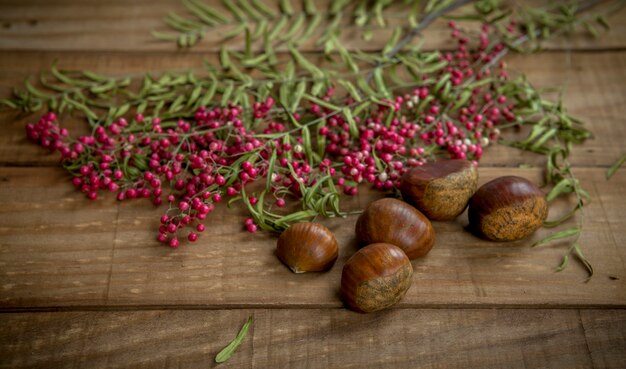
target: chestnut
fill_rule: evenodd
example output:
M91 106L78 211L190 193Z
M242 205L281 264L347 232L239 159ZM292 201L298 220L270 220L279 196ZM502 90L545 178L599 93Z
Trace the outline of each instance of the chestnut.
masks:
M384 198L370 203L358 219L356 225L356 236L362 243L367 244L380 242L393 244L399 247L405 252L409 259L414 259L426 255L431 249L434 243L435 235L431 222L419 211L412 206L400 200L389 198Z
M352 309L358 312L374 312L391 306L398 302L405 295L411 284L413 269L410 261L404 252L399 247L385 243L374 243L359 250L346 262L343 268L341 282L341 295L344 302Z
M401 178L399 189L402 194L403 199L418 209L431 220L452 220L459 216L465 209L470 198L476 190L478 179L478 172L476 168L470 161L459 159L452 159L426 163L422 166L409 169Z
M471 229L480 236L496 241L511 241L523 239L531 234L541 227L548 214L548 206L543 192L534 184L527 179L515 176L506 176L497 178L481 186L470 200L468 214Z
M323 271L329 269L338 257L338 244L336 238L330 230L322 224L309 222L302 222L291 225L287 230L282 232L278 239L276 253L277 257L295 273L299 273L311 271Z

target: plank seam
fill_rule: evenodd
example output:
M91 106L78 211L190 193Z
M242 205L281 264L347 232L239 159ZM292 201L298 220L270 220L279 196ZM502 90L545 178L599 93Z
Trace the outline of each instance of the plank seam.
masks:
M100 49L96 50L92 49L46 49L24 48L0 48L0 52L5 53L48 53L52 54L65 53L100 54L104 53L111 54L143 55L152 56L179 54L184 53L184 55L203 55L212 54L219 55L219 49L199 50L188 50L182 51L177 49L165 50L144 50L130 49L126 50L122 49ZM559 47L547 49L542 49L542 53L562 53L566 52L581 53L605 53L626 52L626 46L611 46L613 47L591 48L565 47ZM318 54L323 55L323 50L302 50L302 54ZM449 48L426 49L422 51L433 51L438 50L442 52L449 52L457 50ZM358 50L368 52L374 52L381 51L381 49L371 49L366 48ZM289 55L289 50L276 50L276 54L280 54ZM231 49L236 52L246 51L243 49Z
M248 305L134 305L101 305L67 306L21 307L14 307L0 308L0 314L51 312L110 312L135 311L194 310L205 310L209 311L222 310L346 310L343 306L321 305L274 305L250 304ZM431 305L416 305L400 306L393 308L399 310L521 310L626 310L626 304L608 305L593 304L587 305L522 305L484 304L468 305L435 304Z

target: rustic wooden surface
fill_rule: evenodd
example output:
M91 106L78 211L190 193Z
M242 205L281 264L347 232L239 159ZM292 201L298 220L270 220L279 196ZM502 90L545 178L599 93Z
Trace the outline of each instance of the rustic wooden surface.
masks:
M626 199L626 170L619 171L610 181L605 180L606 167L626 152L626 13L623 9L609 17L614 29L597 40L581 35L552 41L544 54L512 55L506 59L513 70L526 74L536 86L564 85L566 107L587 122L595 137L574 150L571 159L576 173L593 198L586 208L581 243L597 274L586 284L584 268L574 262L562 273L553 272L567 246L564 242L531 250L530 243L548 232L542 229L529 240L506 244L481 241L465 231L466 215L453 222L436 222L437 244L428 257L414 262L414 283L403 301L391 310L365 316L344 309L338 297L341 266L356 249L352 231L356 217L326 222L340 241L340 259L328 273L294 275L273 256L276 237L261 233L253 235L241 231L242 210L221 208L208 220L208 229L198 243L174 251L153 241L159 210L144 202L118 203L109 195L91 203L73 189L56 158L24 140L24 125L37 116L0 112L0 330L0 368L203 368L213 366L213 356L234 336L249 314L255 317L254 327L235 356L223 367L242 368L387 368L624 368L626 364ZM83 68L117 75L200 67L203 58L215 58L216 47L209 39L190 51L176 51L170 44L154 42L148 31L161 27L160 17L181 5L174 0L132 2L4 0L0 2L0 96L8 96L11 88L58 59L64 68ZM516 174L540 183L543 157L497 146L488 148L480 168L480 183L501 175ZM426 48L445 47L447 31L441 21L426 32ZM379 195L367 191L345 203L348 208L360 208ZM554 218L567 209L568 200L558 200L550 210ZM366 45L355 39L353 47L377 48L385 39L378 33L374 42ZM68 117L63 124L80 131L81 122Z

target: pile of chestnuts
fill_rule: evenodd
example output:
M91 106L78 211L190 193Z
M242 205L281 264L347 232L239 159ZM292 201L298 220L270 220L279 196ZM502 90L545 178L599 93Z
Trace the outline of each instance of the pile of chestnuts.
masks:
M341 281L341 296L346 305L353 310L366 313L381 310L391 306L401 300L411 286L413 274L412 260L425 256L432 248L435 242L435 233L430 220L443 221L456 219L468 206L469 229L479 237L496 241L511 241L523 239L540 228L549 213L544 193L533 183L523 178L514 176L499 177L478 188L478 173L476 167L468 160L444 160L425 164L408 170L401 179L399 188L404 201L392 198L384 198L371 202L357 220L355 230L357 240L362 247L343 266ZM322 224L304 222L295 224L282 233L278 239L276 253L277 257L295 273L329 270L338 258L338 243L332 232Z

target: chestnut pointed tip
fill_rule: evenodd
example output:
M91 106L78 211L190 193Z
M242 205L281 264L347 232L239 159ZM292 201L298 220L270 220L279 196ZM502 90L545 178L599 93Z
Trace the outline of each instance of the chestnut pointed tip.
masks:
M277 257L293 272L298 274L306 272L316 272L328 270L332 267L338 257L338 244L336 239L330 230L321 224L309 222L295 223L282 233L278 238L276 252Z

